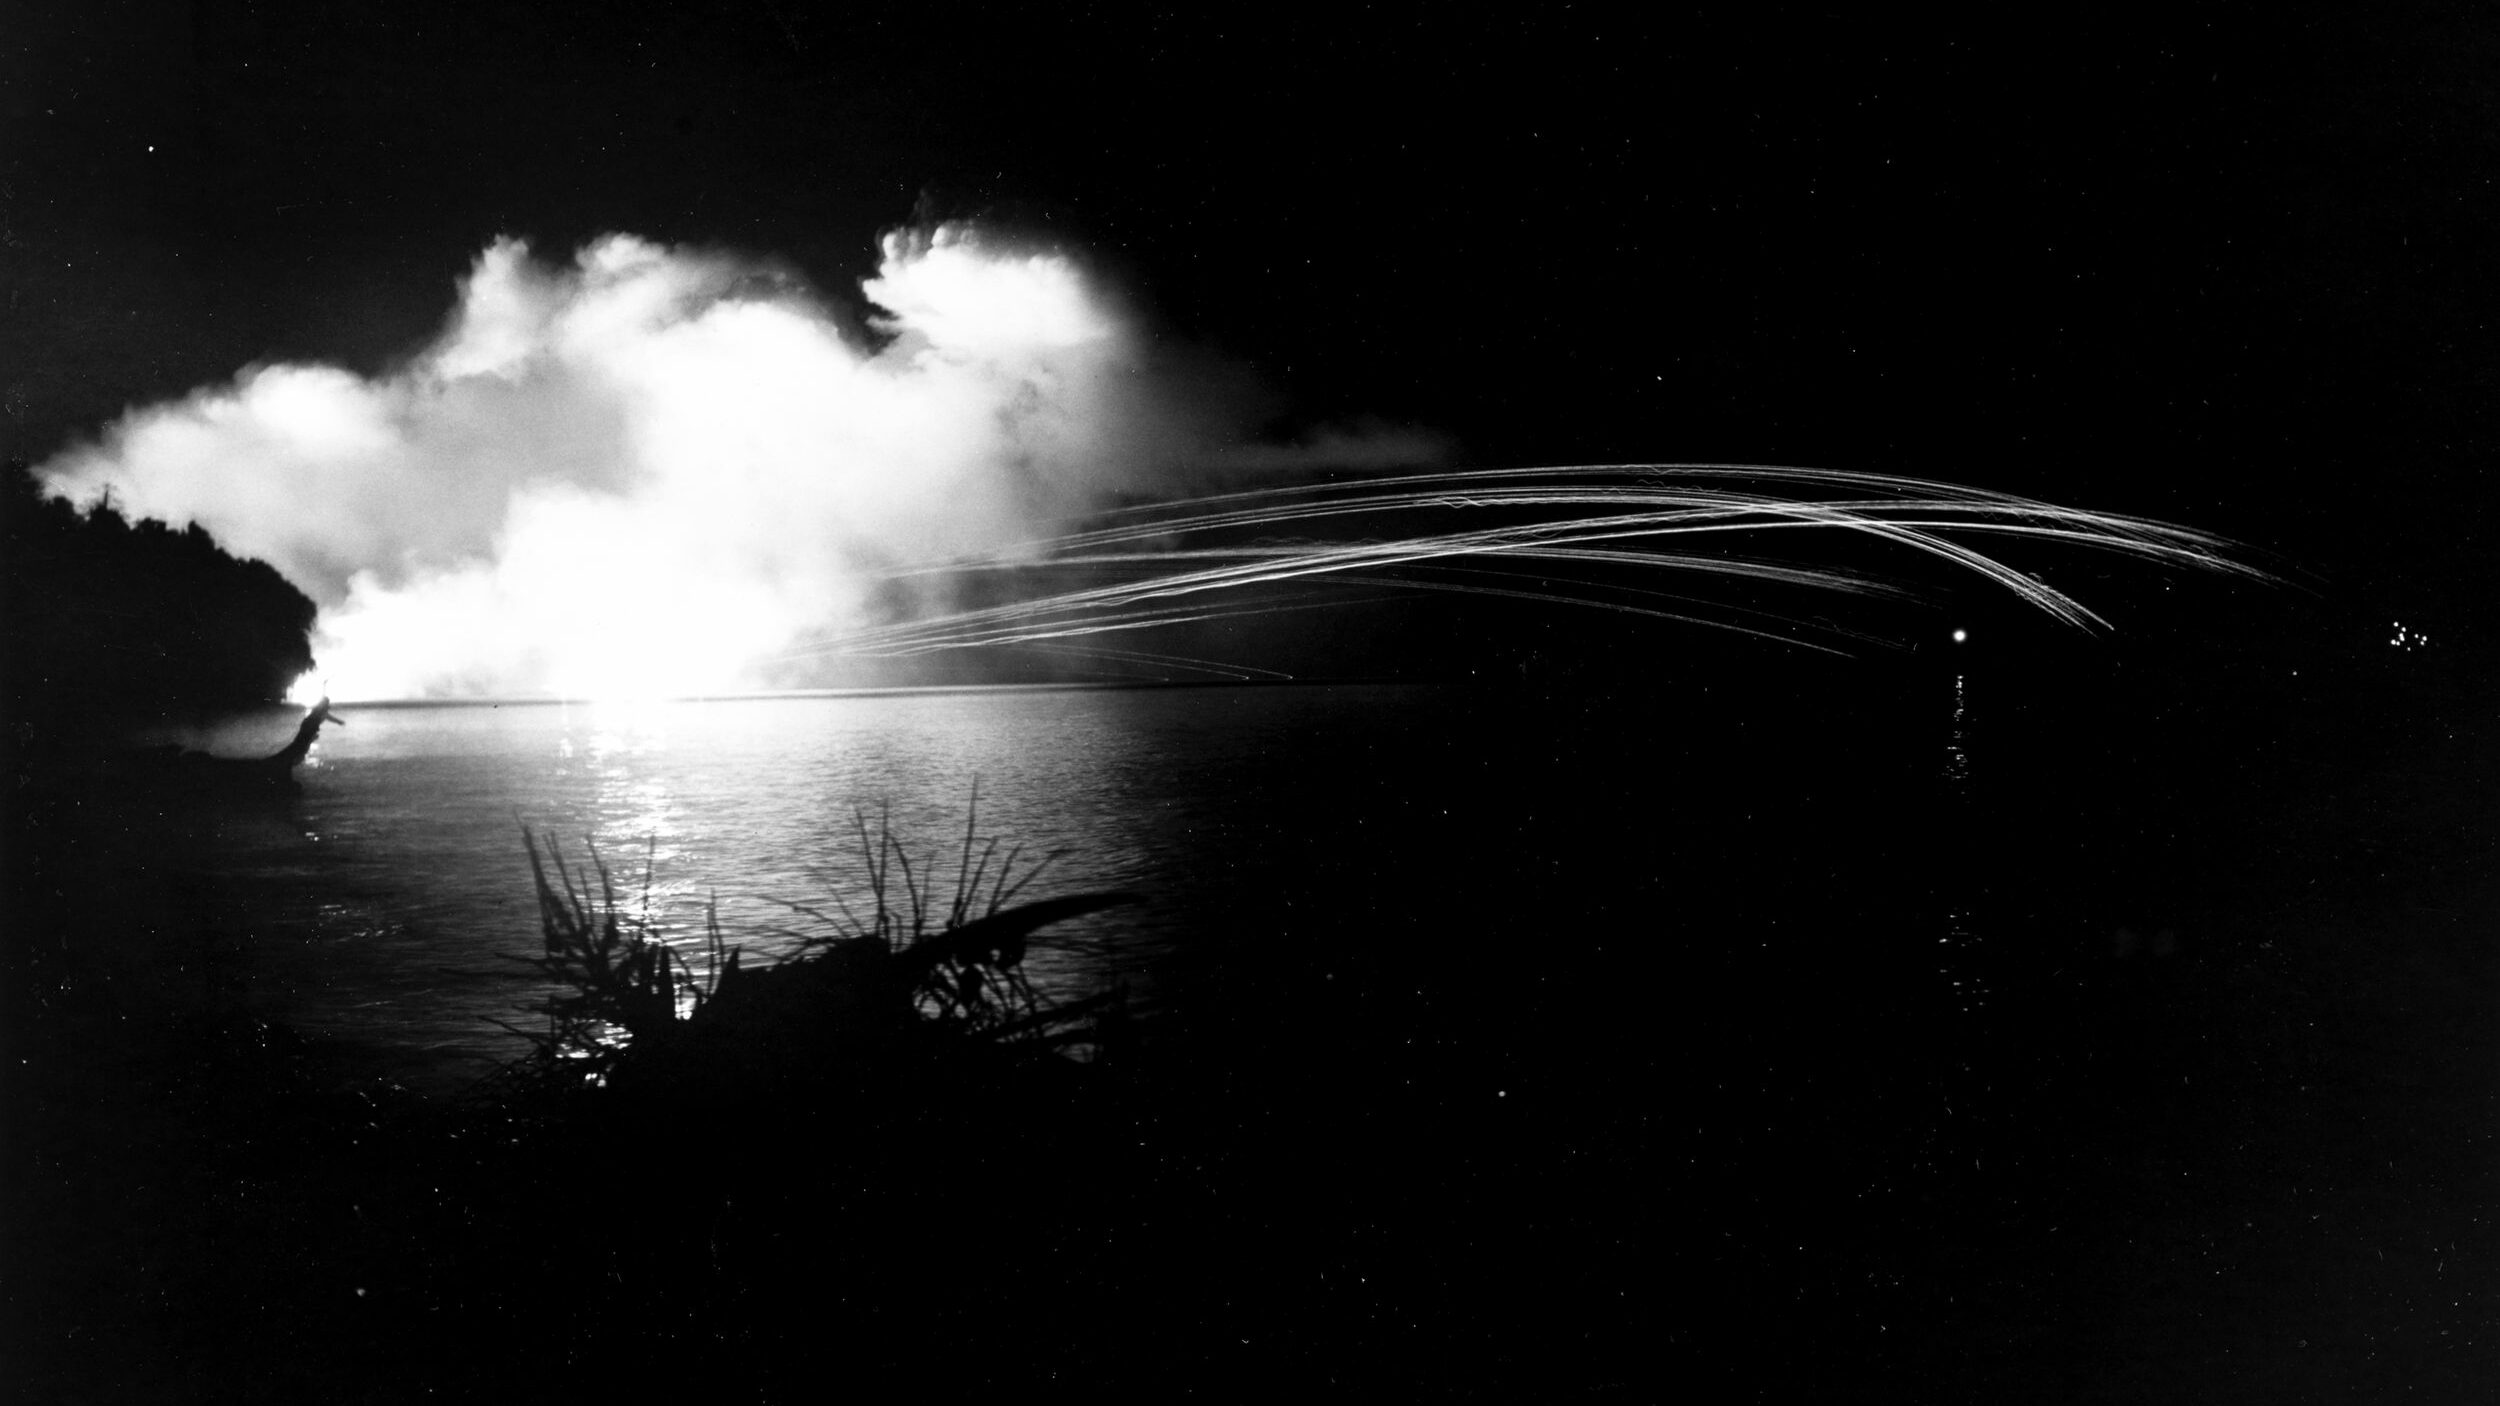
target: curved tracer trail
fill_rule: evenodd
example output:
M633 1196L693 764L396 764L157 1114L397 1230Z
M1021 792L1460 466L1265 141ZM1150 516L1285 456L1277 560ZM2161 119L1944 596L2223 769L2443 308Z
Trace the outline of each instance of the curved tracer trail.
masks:
M1912 590L1853 570L1795 560L1699 550L1805 530L1875 540L1971 573L2064 623L2089 630L2108 623L2078 600L1969 543L1968 538L2012 538L2113 552L2160 564L2264 581L2270 575L2231 556L2224 538L2173 524L1901 476L1762 465L1610 464L1423 473L1247 490L1113 509L1087 528L1035 540L998 556L905 568L898 577L1018 573L1092 578L1024 599L847 632L780 657L833 653L879 656L1040 641L1343 603L1340 598L1311 599L1315 587L1361 587L1366 593L1445 592L1545 601L1710 626L1825 650L1804 631L1871 643L1875 637L1697 592L1711 582L1739 579L1860 596L1910 597ZM1636 571L1696 587L1671 593L1611 579ZM1429 521L1455 515L1491 522L1436 530ZM1344 535L1323 541L1306 535L1325 527Z

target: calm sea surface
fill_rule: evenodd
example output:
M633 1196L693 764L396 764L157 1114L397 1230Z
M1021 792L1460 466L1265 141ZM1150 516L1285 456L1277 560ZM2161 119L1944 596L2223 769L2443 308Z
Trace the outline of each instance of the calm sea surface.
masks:
M524 825L579 864L595 842L630 910L643 905L696 955L708 904L733 942L770 952L823 927L787 905L864 910L868 891L856 825L891 826L941 905L953 897L969 817L993 877L1012 847L1019 879L1055 853L1024 897L1118 889L1146 900L1069 926L1027 963L1038 986L1073 996L1122 980L1151 1004L1160 959L1254 889L1272 889L1280 838L1342 791L1343 767L1435 712L1429 689L1349 687L1145 690L998 690L621 705L389 706L343 709L349 725L324 732L293 811L226 819L216 862L251 912L257 976L276 1014L316 1031L386 1048L419 1079L484 1069L519 1046L485 1017L514 1015L536 989L511 957L531 955L539 940ZM221 751L257 751L273 721L216 739Z
M822 927L787 905L861 904L867 894L854 817L889 821L941 904L951 898L977 784L976 845L1021 846L1017 874L1058 853L1025 897L1119 889L1145 901L1069 925L1029 960L1038 985L1071 997L1125 981L1150 1010L1181 994L1206 948L1294 931L1339 943L1406 925L1441 959L1485 970L1574 941L1593 953L1648 952L1648 966L1604 978L1680 984L1751 1002L1765 1020L1853 1019L1882 1004L1905 1030L1982 1017L2002 983L2099 960L2170 957L2220 908L2296 889L2284 849L2216 860L2212 846L2240 831L2230 776L2264 772L2202 744L2190 761L2142 749L2168 725L2077 728L2073 715L2031 718L2001 680L1940 674L1870 680L1837 671L1739 695L1698 682L1673 695L1490 705L1466 689L1353 686L1141 690L1019 689L613 705L353 707L322 739L292 809L226 819L214 862L249 926L253 989L271 1017L361 1044L412 1083L451 1084L519 1051L516 1037L495 1027L540 993L520 964L539 942L524 825L578 863L595 842L629 908L642 905L694 954L712 902L731 941L767 953ZM234 754L273 747L292 720L270 718L215 742Z
M2229 648L2185 636L2177 647L1794 663L1684 650L1605 673L1566 662L1471 686L1005 690L666 704L662 707L351 707L285 805L160 813L140 787L121 806L65 806L106 861L69 873L137 876L97 960L185 968L151 987L323 1036L324 1068L448 1092L526 1048L495 1024L545 994L522 964L539 942L524 826L579 861L595 842L623 892L696 953L709 903L733 942L768 951L809 922L783 904L862 900L854 815L883 816L948 898L977 782L976 835L1062 855L1026 896L1122 889L1145 901L1069 925L1028 959L1039 984L1070 996L1124 981L1151 1011L1136 1065L1170 1194L1225 1222L1139 1283L1201 1282L1228 1315L1240 1285L1296 1306L1213 1319L1244 1361L1370 1321L1397 1364L1446 1364L1450 1345L1551 1311L1571 1324L1555 1353L1646 1366L1696 1340L1805 1342L1864 1382L2105 1380L2110 1361L2168 1359L2184 1333L2312 1370L2311 1342L2467 1341L2473 1321L2452 1254L2489 1150L2453 1134L2488 1104L2490 783L2488 676L2329 646ZM295 722L276 713L207 741L229 755L267 754ZM1781 1364L1731 1347L1723 1381L1752 1391Z

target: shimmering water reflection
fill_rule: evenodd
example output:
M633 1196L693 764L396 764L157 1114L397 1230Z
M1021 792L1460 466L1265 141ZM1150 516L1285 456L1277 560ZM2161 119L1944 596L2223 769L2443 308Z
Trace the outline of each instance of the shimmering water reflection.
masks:
M1117 978L1151 1003L1154 959L1251 876L1279 817L1309 807L1316 739L1355 750L1418 704L1416 689L992 690L609 705L379 706L348 710L305 769L298 824L229 829L229 863L260 883L253 908L276 1004L296 1022L480 1070L516 1047L483 1016L511 1014L533 990L517 962L537 946L536 905L521 833L525 825L578 861L595 845L629 908L643 905L693 955L712 904L732 941L771 951L814 929L789 903L861 902L867 890L857 828L891 826L940 905L951 899L977 784L977 835L1016 852L1019 875L1050 861L1028 896L1123 889L1149 901L1075 924L1028 957L1030 976L1047 994L1083 995Z
M1596 723L1576 704L1487 709L1476 695L1424 687L988 690L644 704L362 707L323 739L291 812L229 824L224 858L254 935L255 983L274 1018L365 1043L413 1082L449 1083L520 1050L488 1017L512 1018L543 989L522 962L540 940L523 826L580 863L595 845L626 907L647 910L698 966L713 908L730 942L764 956L823 929L790 905L861 907L868 888L858 830L892 827L938 910L951 901L977 784L976 856L992 837L1021 870L1050 865L1025 897L1123 890L1145 899L1054 931L1028 955L1028 974L1046 995L1077 998L1121 982L1150 1011L1217 950L1257 966L1272 938L1364 941L1405 928L1443 961L1505 961L1598 924L1627 924L1659 951L1759 950L1778 973L1771 1001L1884 972L1905 1005L1970 1015L1987 1003L1983 838L2000 828L1974 779L1964 691L1880 719L1832 718L1812 693L1783 716L1708 698L1633 698Z

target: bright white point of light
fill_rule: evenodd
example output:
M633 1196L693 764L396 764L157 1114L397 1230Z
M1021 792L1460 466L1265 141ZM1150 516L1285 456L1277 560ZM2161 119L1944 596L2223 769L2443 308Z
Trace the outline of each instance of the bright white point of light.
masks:
M1957 628L1953 631L1952 636L1953 641L1957 643L1962 643L1967 641L1968 637L1968 633L1966 629Z

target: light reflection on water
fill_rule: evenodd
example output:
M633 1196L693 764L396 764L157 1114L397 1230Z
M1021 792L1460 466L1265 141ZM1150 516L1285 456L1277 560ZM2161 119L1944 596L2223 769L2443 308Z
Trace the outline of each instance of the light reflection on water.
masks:
M1947 983L1956 1006L1967 1015L1986 1007L1992 992L1980 961L1982 936L1976 929L1975 885L1966 880L1948 886L1943 935L1938 940L1944 956L1938 974ZM1977 848L1969 843L1981 822L1974 793L1970 738L1971 709L1967 675L1958 673L1953 678L1950 726L1942 771L1948 822L1962 856L1970 856Z
M523 825L580 864L594 843L629 911L644 905L699 969L707 907L715 904L728 940L762 956L822 930L787 904L862 906L867 887L856 826L889 820L941 911L951 898L976 780L979 836L1021 846L1018 872L1061 852L1025 897L1122 890L1146 900L1071 924L1031 950L1027 973L1046 996L1080 997L1122 980L1150 1007L1164 994L1162 960L1218 927L1263 942L1314 864L1335 875L1303 897L1394 912L1434 893L1543 901L1518 893L1514 816L1541 820L1545 844L1619 846L1659 872L1681 932L1707 933L1717 895L1778 874L1783 895L1825 845L1894 840L1919 852L1899 894L1826 895L1824 910L1789 908L1795 961L1814 962L1833 903L1848 903L1926 959L1903 963L1945 1008L1973 1013L1987 1002L1977 840L1991 828L1970 758L1968 694L1958 682L1942 773L1803 811L1767 831L1733 822L1757 797L1831 782L1826 767L1758 772L1762 757L1793 755L1767 734L1760 750L1714 743L1661 763L1673 791L1629 790L1636 811L1572 819L1579 797L1507 792L1483 762L1545 748L1534 735L1479 739L1452 723L1452 697L1430 688L1347 687L1156 690L998 690L646 704L364 707L322 739L292 812L227 825L225 866L238 880L271 1016L376 1048L411 1082L449 1084L520 1052L519 1038L494 1027L544 991L524 965L540 944ZM1663 709L1638 720L1625 749L1676 716ZM1606 869L1612 881L1637 886L1644 874ZM1627 795L1600 776L1589 794Z
M521 833L525 825L580 864L595 845L629 911L644 904L686 955L701 964L706 908L714 903L730 942L769 954L818 929L787 902L827 907L836 892L861 911L867 891L855 817L893 827L940 911L951 899L977 780L977 835L1021 848L1017 874L1060 852L1024 898L1108 890L1136 891L1149 901L1072 924L1029 954L1027 974L1047 996L1078 997L1121 979L1151 1003L1153 962L1182 928L1253 871L1261 833L1300 801L1261 805L1316 735L1386 725L1399 689L1150 691L1018 690L611 705L399 706L344 709L350 726L324 734L292 824L227 829L228 860L258 886L253 917L289 1019L480 1072L519 1047L481 1017L514 1014L538 989L517 961L538 948L536 903Z

